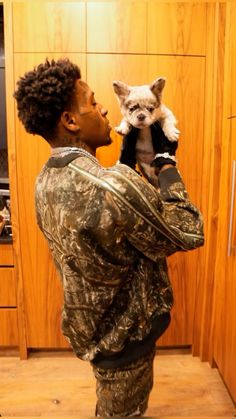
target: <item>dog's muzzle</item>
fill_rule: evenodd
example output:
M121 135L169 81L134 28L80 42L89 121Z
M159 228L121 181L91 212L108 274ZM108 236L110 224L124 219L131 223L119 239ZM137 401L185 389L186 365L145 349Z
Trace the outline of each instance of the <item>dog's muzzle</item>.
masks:
M141 122L145 120L146 117L145 114L141 113L142 114L137 115L137 119Z

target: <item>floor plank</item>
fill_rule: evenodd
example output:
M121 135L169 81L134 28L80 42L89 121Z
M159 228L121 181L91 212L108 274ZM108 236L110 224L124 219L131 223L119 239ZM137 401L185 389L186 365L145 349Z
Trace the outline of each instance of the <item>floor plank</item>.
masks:
M49 352L39 353L31 353L28 361L22 361L13 356L0 358L0 413L2 417L24 417L28 419L39 416L73 419L73 416L77 418L94 417L94 408L96 400L95 389L95 382L90 365L78 359L70 352ZM211 369L207 363L203 363L189 354L175 353L160 351L155 358L154 368L155 374L154 387L150 397L149 408L146 415L152 417L170 417L172 418L185 416L192 417L231 417L236 414L236 410L230 397L216 369Z

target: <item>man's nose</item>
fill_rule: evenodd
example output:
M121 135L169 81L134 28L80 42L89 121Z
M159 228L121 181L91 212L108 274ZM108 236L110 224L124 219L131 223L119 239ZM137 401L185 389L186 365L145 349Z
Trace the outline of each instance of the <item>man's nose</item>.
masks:
M104 115L104 117L108 114L108 110L102 107L101 108L101 113L103 117Z

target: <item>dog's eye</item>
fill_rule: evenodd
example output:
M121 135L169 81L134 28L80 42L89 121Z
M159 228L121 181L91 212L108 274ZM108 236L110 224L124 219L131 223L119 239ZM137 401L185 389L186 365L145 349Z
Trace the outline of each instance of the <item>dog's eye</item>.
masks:
M133 105L135 106L129 107L129 111L132 112L139 108L139 106L137 105Z
M150 113L152 113L154 111L154 107L149 107L147 108Z

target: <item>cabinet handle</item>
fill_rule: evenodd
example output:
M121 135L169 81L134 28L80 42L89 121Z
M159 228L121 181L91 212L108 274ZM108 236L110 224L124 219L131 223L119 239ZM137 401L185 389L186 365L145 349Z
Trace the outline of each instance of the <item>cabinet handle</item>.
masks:
M232 238L233 230L232 232L233 226L234 208L235 187L236 169L236 160L233 160L232 169L232 177L231 194L230 211L229 224L228 243L228 253L227 251L228 256L231 256L231 252L234 247L236 247L236 246L232 246Z

